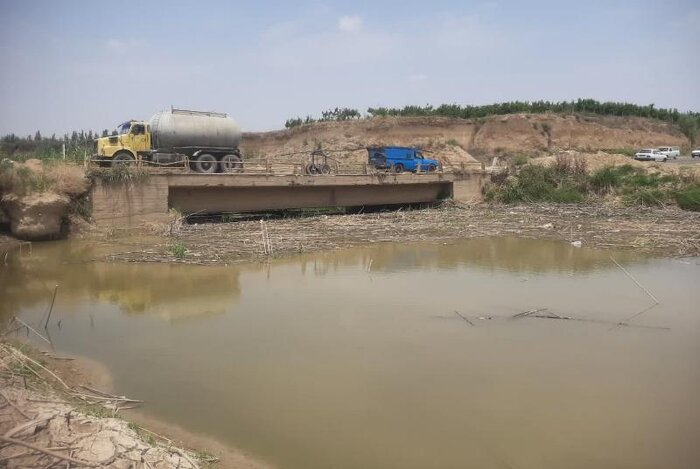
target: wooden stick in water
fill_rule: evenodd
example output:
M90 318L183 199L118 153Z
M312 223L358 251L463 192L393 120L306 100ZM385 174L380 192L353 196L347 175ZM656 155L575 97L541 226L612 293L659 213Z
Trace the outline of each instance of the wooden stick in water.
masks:
M660 303L656 297L652 294L642 285L621 265L611 256L610 257L610 258L630 279L650 297L656 304L660 304Z
M52 345L50 341L29 325L27 323L20 319L15 316L14 320L18 322L31 331L43 340L47 342L48 344Z
M44 327L46 330L48 326L48 325L52 312L57 292L59 285L56 285L54 291L50 308L48 314Z

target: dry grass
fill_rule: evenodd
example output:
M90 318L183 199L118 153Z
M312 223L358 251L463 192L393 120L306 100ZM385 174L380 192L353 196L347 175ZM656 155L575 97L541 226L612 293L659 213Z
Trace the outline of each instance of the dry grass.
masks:
M25 195L33 193L52 192L71 197L76 197L86 192L89 187L89 182L85 176L84 167L58 162L44 162L34 159L30 159L23 163L4 163L0 169L0 191L7 193L14 193L18 195Z
M71 197L75 197L85 193L89 187L89 182L85 176L85 171L82 166L70 165L62 163L55 163L53 164L45 165L43 170L54 182L54 189L59 193L67 195Z

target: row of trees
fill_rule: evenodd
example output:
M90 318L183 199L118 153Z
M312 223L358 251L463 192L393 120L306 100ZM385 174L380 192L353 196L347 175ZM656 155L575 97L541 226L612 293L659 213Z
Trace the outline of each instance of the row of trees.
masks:
M364 117L357 109L337 108L324 112L319 120L310 116L287 120L285 127L290 128L318 121L339 120L392 116L436 116L466 119L483 118L488 116L521 113L543 113L550 112L560 114L591 114L615 116L633 116L658 119L678 125L681 130L694 144L697 131L700 126L700 113L692 112L681 113L676 109L657 108L653 104L645 106L621 102L602 102L591 99L579 99L575 101L515 101L477 106L471 105L445 104L435 107L431 105L421 106L409 105L402 108L376 107L368 108Z
M90 155L94 147L94 139L103 136L109 136L111 132L105 129L100 133L92 131L74 131L58 137L54 134L49 137L44 137L39 130L33 135L22 137L15 134L8 134L0 139L0 159L7 158L18 160L29 158L58 159L63 157L63 148L65 144L66 159L73 161L82 161L86 153ZM117 133L114 130L111 134Z
M342 121L360 119L363 117L359 110L348 108L340 108L336 107L336 108L323 111L321 117L317 119L307 115L306 118L297 117L297 118L288 119L284 124L287 129L310 123L328 121Z

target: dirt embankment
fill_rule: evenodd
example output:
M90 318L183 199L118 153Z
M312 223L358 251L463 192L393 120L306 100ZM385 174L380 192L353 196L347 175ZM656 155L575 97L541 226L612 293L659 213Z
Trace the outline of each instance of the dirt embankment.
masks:
M58 163L47 163L31 158L24 163L12 162L8 160L0 161L0 224L9 224L11 233L15 238L27 240L45 240L59 238L67 228L67 219L72 208L76 208L74 204L88 191L89 184L83 167Z
M513 114L504 116L494 116L483 119L455 119L439 117L388 117L339 122L322 122L284 130L244 134L242 147L245 157L281 155L312 150L320 142L327 149L348 149L379 145L418 146L431 151L449 167L474 164L477 158L488 162L488 157L503 153L523 153L535 155L566 150L589 152L618 149L638 149L646 146L675 145L688 148L690 143L677 127L662 121L635 117L591 116L543 114ZM336 153L341 160L356 163L365 163L367 156L366 152L360 150Z
M432 117L390 117L338 122L324 122L301 126L288 130L244 134L242 149L246 157L261 157L306 152L315 148L319 142L327 149L348 149L379 145L417 146L432 151L446 166L455 168L476 163L477 159L488 162L490 157L502 153L524 153L534 155L565 150L576 150L588 152L626 148L637 149L646 146L675 145L688 148L690 142L675 126L657 120L632 117L593 116L542 114L516 114L472 120ZM359 150L336 153L341 160L354 163L366 163L366 151Z

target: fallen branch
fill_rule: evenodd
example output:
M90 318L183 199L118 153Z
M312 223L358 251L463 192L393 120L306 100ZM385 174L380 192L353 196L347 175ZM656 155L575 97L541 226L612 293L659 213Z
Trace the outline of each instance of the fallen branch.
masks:
M187 456L186 452L176 447L170 447L169 450L170 451L176 454L177 454L186 460L192 467L193 468L198 468L198 465L192 461L188 455Z
M9 405L24 417L28 419L32 419L31 418L26 414L9 399L5 393L1 390L0 391L0 395L6 400Z
M14 348L10 347L9 349L11 353L21 360L24 359L34 364L44 370L48 373L54 378L66 389L70 391L71 389L65 382L54 373L36 361Z
M56 416L52 416L50 417L46 417L28 421L13 428L7 431L4 435L4 437L9 438L13 437L16 434L24 430L43 423L49 421Z
M70 392L69 394L82 399L90 399L98 401L114 401L132 403L143 403L143 401L131 399L125 397L109 396L111 397L102 396L98 396L86 394L78 392Z
M33 444L18 439L5 437L4 435L0 437L0 441L7 443L25 447L40 453L78 465L90 467L97 467L98 464L76 459L69 456L65 456L52 450L46 449Z

